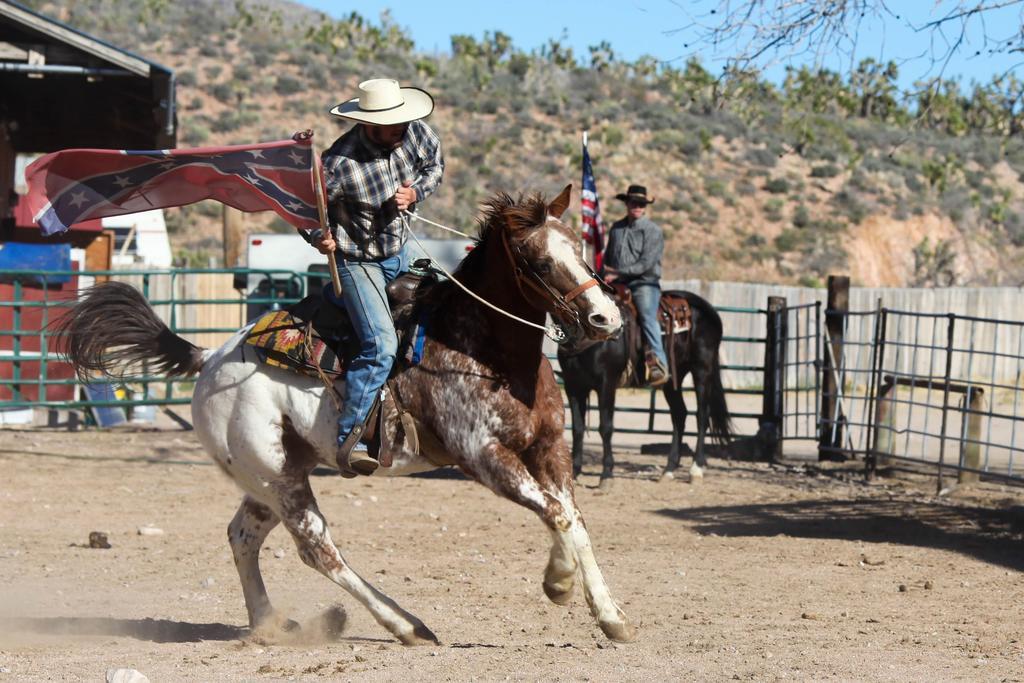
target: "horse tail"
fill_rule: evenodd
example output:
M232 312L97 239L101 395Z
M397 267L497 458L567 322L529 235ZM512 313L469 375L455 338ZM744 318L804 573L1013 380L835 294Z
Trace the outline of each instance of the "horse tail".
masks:
M145 362L150 370L170 376L189 376L200 372L204 361L204 351L171 331L159 318L149 303L138 290L127 284L111 281L83 290L81 297L54 323L55 332L63 337L65 355L83 381L88 381L91 371L110 376L130 365Z
M713 358L711 369L706 384L706 396L708 403L710 423L712 428L710 435L715 442L724 445L731 441L735 433L728 409L721 377L720 361L716 352Z

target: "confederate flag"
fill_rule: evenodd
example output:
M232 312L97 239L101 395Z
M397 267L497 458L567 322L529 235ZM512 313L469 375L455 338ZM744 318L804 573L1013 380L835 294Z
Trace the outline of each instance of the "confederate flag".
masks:
M600 272L603 262L604 238L598 195L590 158L588 151L586 133L584 133L582 166L583 170L581 198L582 209L583 239L591 245L593 251L594 269Z
M26 176L29 191L26 197L30 211L44 234L50 235L68 230L71 225L85 220L189 204L206 199L214 199L245 212L272 210L297 229L317 229L320 225L312 172L321 172L312 152L312 132L295 133L291 140L237 146L145 151L82 149L63 150L43 156L27 167Z

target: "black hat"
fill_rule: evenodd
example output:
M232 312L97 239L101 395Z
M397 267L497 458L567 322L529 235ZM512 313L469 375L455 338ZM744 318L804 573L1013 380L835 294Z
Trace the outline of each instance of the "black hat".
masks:
M621 193L616 195L616 198L624 202L642 202L645 204L651 204L655 202L654 198L648 198L647 195L646 187L641 185L630 185L626 193Z

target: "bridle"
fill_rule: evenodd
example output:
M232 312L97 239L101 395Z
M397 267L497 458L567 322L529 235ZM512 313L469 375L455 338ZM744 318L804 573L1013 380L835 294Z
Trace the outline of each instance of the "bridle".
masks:
M614 290L601 279L589 264L583 263L591 278L565 295L561 294L547 283L533 268L519 249L515 250L518 262L509 243L506 229L500 229L505 253L512 268L517 287L524 300L530 301L523 289L524 283L544 298L550 307L532 305L539 310L552 313L556 310L572 319L577 333L582 332L583 327L578 314L568 305L582 293L593 286L599 286L609 294L614 294ZM517 316L494 305L469 289L439 263L436 266L457 286L469 296L498 313L527 326L541 330L549 338L560 345L571 341L564 330L559 324L541 325ZM423 221L438 228L469 238L467 234L405 210L401 213L403 224L408 233L424 252L429 254L409 226L408 219Z
M579 329L583 328L578 311L570 305L573 300L592 287L598 286L611 294L614 290L601 280L591 266L584 262L584 266L592 277L565 294L561 293L544 280L523 254L519 246L511 246L507 229L501 229L501 236L503 247L513 271L517 287L522 297L537 309L550 313L559 318L567 318ZM544 303L540 306L533 303L524 290L524 285L540 296Z

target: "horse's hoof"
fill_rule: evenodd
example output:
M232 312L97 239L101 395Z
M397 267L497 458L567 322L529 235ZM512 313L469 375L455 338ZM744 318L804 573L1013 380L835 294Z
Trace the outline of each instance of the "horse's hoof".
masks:
M612 621L600 622L601 629L610 640L621 643L630 643L636 641L638 634L638 628L624 619L623 621Z
M602 477L598 485L598 489L606 492L612 490L614 483L614 477Z
M697 484L702 483L704 476L702 468L695 464L691 466L689 471L691 484Z
M403 645L410 646L439 645L440 642L433 632L421 622L415 625L413 632L404 634L398 634L399 639Z
M272 645L287 642L291 638L300 634L302 630L301 625L293 619L283 618L272 614L260 620L256 625L251 627L249 640L262 645Z
M316 631L322 634L325 639L335 640L341 637L347 625L347 614L342 606L337 605L329 608L317 617L313 625Z
M575 582L570 580L568 588L549 583L545 581L542 585L546 596L555 604L562 606L566 605L571 601L574 591Z
M676 479L673 471L667 469L663 471L658 480L660 482L666 482Z

